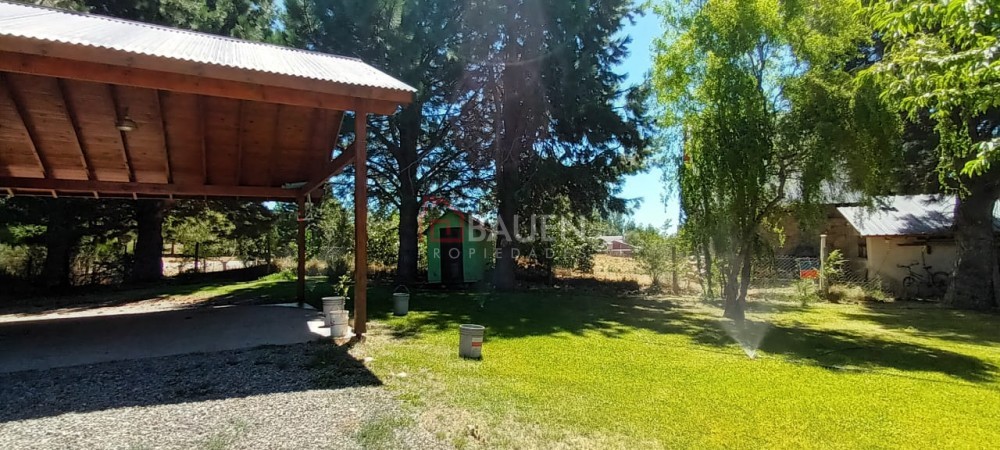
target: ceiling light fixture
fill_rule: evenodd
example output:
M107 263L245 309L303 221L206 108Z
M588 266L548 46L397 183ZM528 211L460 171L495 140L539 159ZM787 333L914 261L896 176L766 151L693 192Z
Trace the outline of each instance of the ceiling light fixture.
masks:
M124 112L123 117L118 120L115 125L118 130L122 132L129 132L134 130L138 128L138 124L134 120L129 117L127 107Z

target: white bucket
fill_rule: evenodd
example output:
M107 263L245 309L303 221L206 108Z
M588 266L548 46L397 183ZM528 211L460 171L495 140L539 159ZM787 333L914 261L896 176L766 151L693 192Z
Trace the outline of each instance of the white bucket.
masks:
M349 319L349 315L348 311L341 310L339 311L334 311L326 315L330 324L330 338L342 338L348 336L350 332Z
M346 297L340 296L335 296L331 297L322 297L322 306L325 326L330 327L331 323L329 318L331 312L344 310Z
M408 311L408 307L410 295L409 293L393 293L393 312L395 316L403 316L407 315Z
M460 341L459 356L464 358L481 359L481 352L485 331L485 327L480 325L470 324L462 324L460 327Z

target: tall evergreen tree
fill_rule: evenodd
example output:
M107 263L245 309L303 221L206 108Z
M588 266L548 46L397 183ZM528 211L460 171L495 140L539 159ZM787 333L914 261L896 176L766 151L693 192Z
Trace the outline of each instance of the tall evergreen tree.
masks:
M454 123L467 99L457 87L462 75L460 62L456 58L456 47L462 38L459 27L465 3L460 1L392 0L366 1L321 0L317 1L288 0L284 20L285 39L288 44L307 49L357 57L399 78L417 88L414 102L392 116L370 119L369 158L373 198L384 205L391 205L399 208L397 278L404 283L415 281L418 261L418 219L422 199L441 198L453 201L482 186L480 165L471 153L456 145Z
M470 0L464 17L460 53L466 69L462 90L475 96L461 116L461 134L469 149L482 149L493 162L499 225L494 285L503 290L514 287L517 250L515 231L519 226L516 217L545 211L539 208L561 195L569 199L573 212L589 215L596 211L623 211L625 202L615 196L624 175L640 169L647 154L643 102L637 89L626 89L615 69L627 54L628 38L617 33L637 11L630 0L584 2L557 0L544 2L513 0L499 2Z

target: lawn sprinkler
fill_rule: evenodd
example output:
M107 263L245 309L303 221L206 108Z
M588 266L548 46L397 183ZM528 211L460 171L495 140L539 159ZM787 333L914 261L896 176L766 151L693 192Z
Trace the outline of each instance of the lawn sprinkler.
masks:
M749 359L756 359L758 349L769 329L771 325L766 322L756 322L749 320L738 322L725 319L720 322L722 328L728 335L734 339Z

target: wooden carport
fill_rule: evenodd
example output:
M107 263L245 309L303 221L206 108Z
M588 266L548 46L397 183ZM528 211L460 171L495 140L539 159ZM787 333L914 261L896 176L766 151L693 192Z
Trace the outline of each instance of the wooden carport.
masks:
M199 198L220 197L297 202L299 206L298 241L298 300L301 305L305 296L304 202L305 198L353 161L355 168L356 283L355 330L361 336L366 330L367 229L366 120L368 114L391 114L412 100L413 88L355 59L323 54L80 13L0 2L0 187L8 196L23 195L152 198ZM337 148L346 111L354 114L353 143L346 149Z

